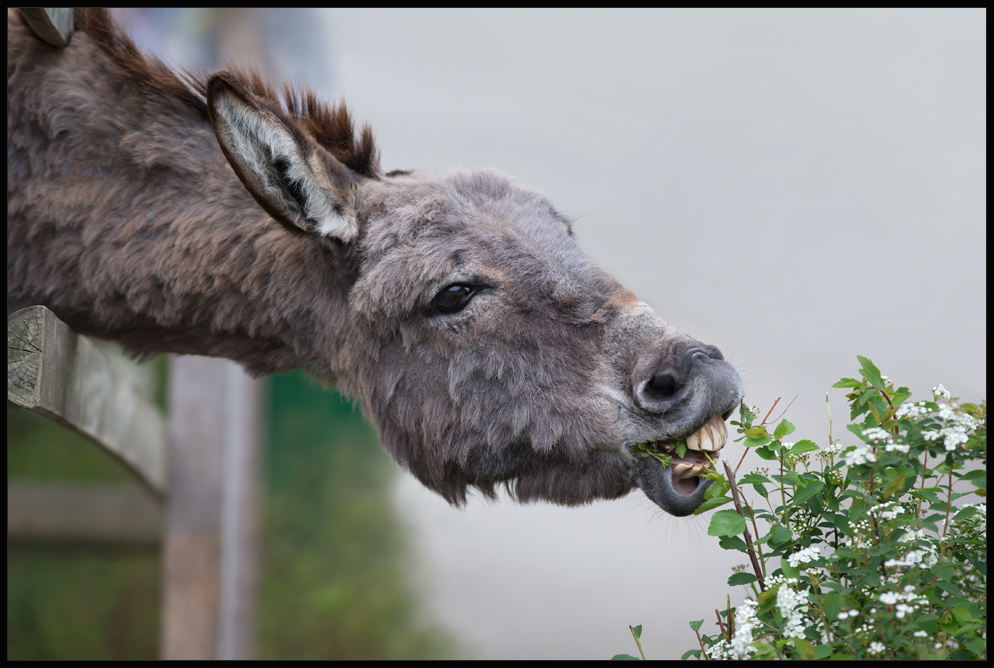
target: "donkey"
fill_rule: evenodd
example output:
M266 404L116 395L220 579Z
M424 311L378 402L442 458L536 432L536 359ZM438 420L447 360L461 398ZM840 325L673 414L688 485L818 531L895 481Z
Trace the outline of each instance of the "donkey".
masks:
M542 500L569 505L621 497L637 487L670 515L687 515L701 504L708 481L699 475L727 440L724 421L742 397L741 378L720 352L671 326L585 256L574 238L570 220L541 195L490 169L438 176L410 170L383 171L369 126L357 130L345 106L324 104L304 87L273 88L252 72L176 72L138 49L103 10L76 10L74 34L67 48L55 49L35 38L17 11L8 10L8 144L7 311L43 303L78 331L117 342L135 357L164 352L229 357L256 375L301 368L357 399L395 461L452 504L464 504L470 487L493 499L500 484L519 502ZM640 444L682 441L690 448L667 466L636 451Z

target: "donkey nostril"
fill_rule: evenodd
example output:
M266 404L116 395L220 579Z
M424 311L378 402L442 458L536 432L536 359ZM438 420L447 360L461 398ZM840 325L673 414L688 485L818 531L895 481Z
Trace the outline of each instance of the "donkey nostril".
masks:
M673 396L679 388L679 384L677 378L672 374L667 372L659 373L657 372L646 385L646 390L657 399L667 399Z

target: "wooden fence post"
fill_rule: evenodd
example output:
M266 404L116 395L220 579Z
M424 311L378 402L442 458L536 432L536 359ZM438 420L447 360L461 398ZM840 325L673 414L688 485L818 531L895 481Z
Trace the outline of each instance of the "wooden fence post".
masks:
M258 497L257 484L259 431L260 383L248 377L240 367L230 361L196 356L173 357L169 385L169 470L163 550L164 591L160 653L164 659L252 658L257 572Z

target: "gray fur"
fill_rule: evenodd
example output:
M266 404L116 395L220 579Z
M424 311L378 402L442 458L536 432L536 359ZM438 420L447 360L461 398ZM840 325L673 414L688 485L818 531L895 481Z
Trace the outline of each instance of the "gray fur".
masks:
M359 400L395 460L452 503L463 503L470 485L491 496L501 483L519 500L576 504L625 495L639 484L656 503L677 515L697 507L703 486L688 500L679 498L660 470L631 454L634 444L683 438L740 401L742 381L717 351L674 329L586 257L574 240L569 223L543 196L494 171L459 172L442 177L416 171L381 173L369 132L356 141L346 111L321 108L310 96L281 101L249 75L180 76L135 49L100 12L77 12L77 32L68 48L56 51L35 39L15 11L8 10L8 311L43 303L79 331L117 341L134 355L168 352L221 356L238 361L256 375L302 367ZM451 284L485 285L461 312L441 314L431 306L437 293ZM250 138L275 136L290 162L260 167L261 148ZM252 115L249 131L226 143L223 129L232 109ZM653 390L651 380L673 378L673 392ZM274 195L273 182L289 186Z

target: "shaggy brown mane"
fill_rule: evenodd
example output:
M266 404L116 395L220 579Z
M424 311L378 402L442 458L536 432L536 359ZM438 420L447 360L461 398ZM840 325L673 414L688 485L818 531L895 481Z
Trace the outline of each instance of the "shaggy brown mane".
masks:
M308 131L338 160L353 171L368 178L380 178L380 171L378 151L370 127L364 123L358 134L345 103L328 104L303 85L283 84L281 93L255 71L227 69L248 91L277 105L304 130ZM88 8L74 11L74 29L88 34L127 79L176 99L199 113L204 120L208 120L206 100L207 84L213 73L203 68L176 72L153 55L143 52L125 32L120 29L105 8Z

